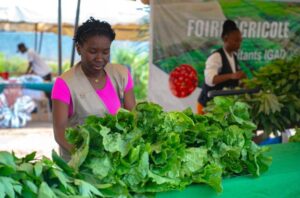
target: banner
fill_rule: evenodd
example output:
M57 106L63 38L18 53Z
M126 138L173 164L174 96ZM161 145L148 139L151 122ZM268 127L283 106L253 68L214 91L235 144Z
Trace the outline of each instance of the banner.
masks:
M237 24L242 33L243 41L238 56L239 62L243 71L251 78L252 71L264 66L274 59L285 59L300 54L300 2L295 1L239 0L213 0L209 1L201 0L156 0L151 2L151 37L149 85L148 94L148 99L163 106L167 111L174 110L183 110L189 107L196 113L197 99L200 93L202 84L204 80L204 72L206 60L211 53L222 46L223 42L221 36L222 27L224 20L229 19L234 20Z

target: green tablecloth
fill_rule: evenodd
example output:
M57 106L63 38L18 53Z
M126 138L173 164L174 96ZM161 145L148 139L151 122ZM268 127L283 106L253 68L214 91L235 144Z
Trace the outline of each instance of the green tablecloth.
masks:
M51 82L44 82L42 83L25 83L19 84L24 88L38 90L50 93L52 91L53 83ZM0 92L1 94L3 90L6 86L10 86L10 84L0 83Z
M175 191L160 193L158 193L156 197L161 198L198 198L202 197L207 198L213 197L222 198L226 197L227 198L239 197L248 198L293 198L300 197L300 143L288 143L284 144L278 144L270 145L272 150L267 154L273 156L273 161L268 171L257 178L254 178L250 176L243 176L231 178L227 178L223 180L223 193L217 194L213 189L206 185L191 185L183 191Z

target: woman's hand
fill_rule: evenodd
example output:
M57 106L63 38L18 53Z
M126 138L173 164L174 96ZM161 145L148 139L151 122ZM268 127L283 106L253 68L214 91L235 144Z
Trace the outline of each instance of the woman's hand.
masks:
M133 89L129 90L124 93L124 108L131 111L134 107L135 107L136 103L135 97Z

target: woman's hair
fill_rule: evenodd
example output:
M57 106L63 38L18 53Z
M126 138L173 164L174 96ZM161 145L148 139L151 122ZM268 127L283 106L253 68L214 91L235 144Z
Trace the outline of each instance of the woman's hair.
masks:
M89 37L97 35L102 36L107 36L112 42L115 38L115 34L116 35L110 24L104 21L97 20L92 17L89 18L89 19L80 26L77 29L73 39L75 42L82 45Z
M239 31L239 30L235 22L231 20L227 19L224 23L223 26L223 30L221 36L223 39L224 37L225 36L231 33L231 32L238 31Z

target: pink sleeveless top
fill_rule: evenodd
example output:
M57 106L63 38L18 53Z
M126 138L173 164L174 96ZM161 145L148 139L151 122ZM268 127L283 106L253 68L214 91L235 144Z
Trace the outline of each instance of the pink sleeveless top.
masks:
M105 85L102 89L96 90L97 95L98 95L103 102L103 103L106 107L110 115L115 115L121 107L121 103L116 90L115 89L108 75L106 75L106 81ZM69 117L73 115L73 109L72 100L71 96L70 91L66 83L62 78L58 77L55 82L53 86L51 97L53 99L58 100L69 105L69 111L68 115ZM129 70L128 73L128 81L126 86L124 92L131 90L134 86L133 80L131 76Z

